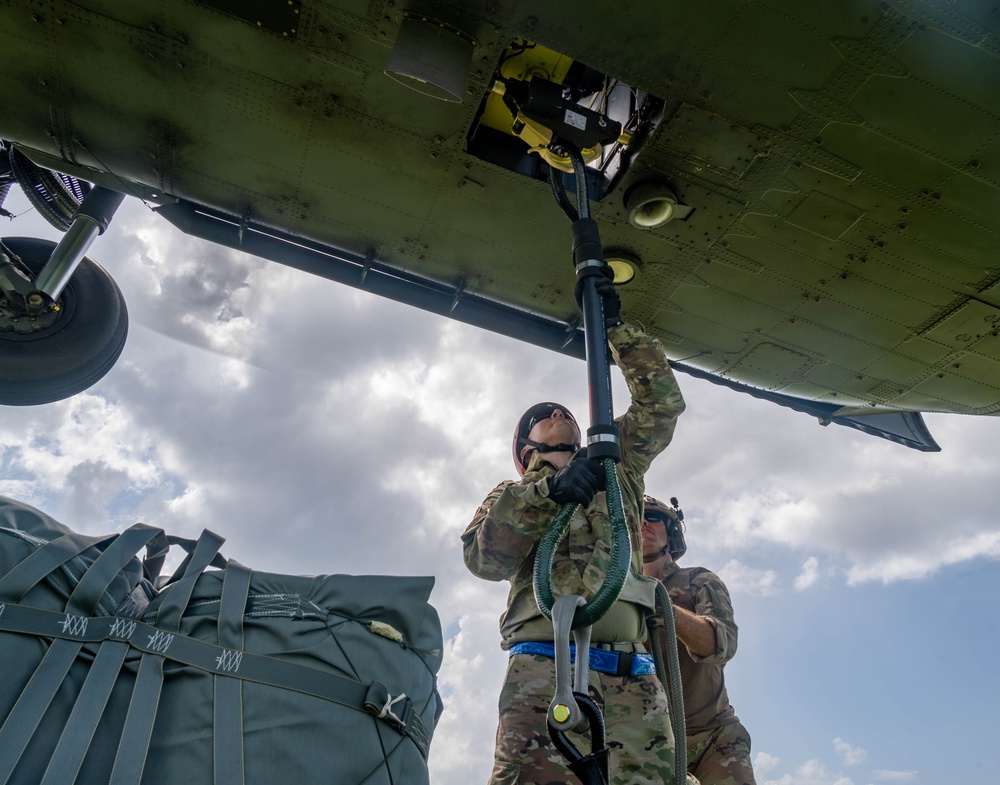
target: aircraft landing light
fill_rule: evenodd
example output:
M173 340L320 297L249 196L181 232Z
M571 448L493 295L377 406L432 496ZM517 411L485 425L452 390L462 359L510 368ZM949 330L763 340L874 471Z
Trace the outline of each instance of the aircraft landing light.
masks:
M614 272L614 283L618 286L622 286L634 281L641 268L641 263L638 257L628 252L619 250L605 250L605 260Z

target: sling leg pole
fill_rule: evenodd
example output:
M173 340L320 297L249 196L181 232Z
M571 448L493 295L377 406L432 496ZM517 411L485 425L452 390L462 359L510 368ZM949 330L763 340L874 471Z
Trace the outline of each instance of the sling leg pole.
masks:
M605 262L597 224L592 218L581 218L572 224L574 263L578 278L583 284L583 311L591 425L587 432L588 457L599 460L609 458L619 463L621 456L616 427L614 426L609 354L607 344L603 299L594 287L599 277L604 275Z

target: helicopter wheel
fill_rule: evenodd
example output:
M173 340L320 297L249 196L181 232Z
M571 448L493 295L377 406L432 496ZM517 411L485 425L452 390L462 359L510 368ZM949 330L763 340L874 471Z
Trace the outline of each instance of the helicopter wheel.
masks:
M122 352L127 334L128 316L122 292L108 273L89 257L85 257L73 274L59 299L62 309L55 323L39 331L25 334L3 329L0 320L0 405L33 405L47 403L67 398L92 386L110 370ZM19 256L24 265L36 276L44 266L56 245L52 241L30 238L5 238L0 241L9 251Z

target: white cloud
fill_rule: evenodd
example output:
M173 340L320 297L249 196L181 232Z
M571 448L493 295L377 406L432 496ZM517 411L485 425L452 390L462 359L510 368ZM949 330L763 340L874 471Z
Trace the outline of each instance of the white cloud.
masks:
M780 758L769 754L765 752L758 752L753 757L753 766L756 774L761 775L773 770L780 764Z
M442 670L440 683L445 709L436 732L436 737L447 740L433 749L430 763L433 782L486 782L492 767L494 739L497 721L496 707L507 658L499 648L498 615L495 593L487 590L494 587L470 577L462 581L464 598L483 609L458 617L458 632L446 641L445 654L446 667Z
M718 417L718 412L732 404L732 393L681 377L685 394L699 396L682 418L674 445L651 469L648 485L667 487L683 501L687 515L689 548L705 563L720 563L734 547L746 552L815 555L825 567L820 577L842 575L850 582L915 580L982 556L998 558L994 501L986 491L990 478L1000 472L1000 453L989 446L1000 437L1000 418L928 417L932 432L942 427L944 452L928 455L857 435L841 428L818 429L806 419L757 402L744 402L746 415L737 423Z
M731 592L742 592L753 595L769 596L778 592L778 578L774 570L762 570L751 567L733 558L717 571Z
M815 525L822 511L815 501L804 497L796 497L782 490L768 489L752 489L720 502L711 513L714 526L726 532L727 543L731 545L745 545L757 541L799 546L806 544L805 536Z
M154 447L142 433L137 433L128 410L97 395L85 393L46 408L44 415L29 418L29 424L18 440L20 452L16 462L20 468L34 475L51 487L58 487L73 468L87 462L94 462L96 454L108 469L119 472L138 488L149 488L159 480L159 474L151 454ZM3 430L0 430L0 438L4 438Z
M872 776L878 780L896 782L908 782L916 779L917 771L899 771L879 769L872 772Z
M810 557L804 562L800 574L795 578L794 587L797 591L802 591L815 584L819 577L819 560L815 557Z
M847 579L850 586L872 581L880 581L884 584L905 580L923 579L939 571L945 567L981 558L1000 560L1000 531L982 532L969 536L952 538L941 542L935 550L919 555L904 554L892 556L868 565L858 564L848 570Z
M819 760L811 759L799 766L794 772L785 774L778 779L765 779L762 785L854 785L853 780L838 774L829 772Z
M867 751L859 747L853 747L842 739L838 737L833 740L833 745L845 765L858 765L867 761Z

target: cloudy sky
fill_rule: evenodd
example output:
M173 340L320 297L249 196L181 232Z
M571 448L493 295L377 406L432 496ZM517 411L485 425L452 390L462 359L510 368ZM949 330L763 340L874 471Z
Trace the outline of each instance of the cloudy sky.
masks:
M256 569L297 573L433 574L438 580L432 598L444 626L447 653L440 676L446 707L431 748L432 781L437 785L484 782L491 767L496 701L505 663L497 628L507 586L476 580L464 568L459 537L480 501L499 480L513 476L509 439L516 417L536 400L559 400L586 416L586 379L582 363L186 237L131 199L90 252L115 276L129 304L131 332L121 360L101 383L71 400L39 407L0 408L0 493L34 504L82 532L109 532L141 520L187 536L208 527L228 538L223 552ZM1000 648L1000 527L997 522L1000 419L927 416L942 453L919 453L681 376L688 405L673 443L646 478L653 495L679 497L688 521L688 565L702 564L718 572L731 588L741 635L738 655L726 669L731 698L752 737L758 784L767 785L863 785L994 781L1000 758L994 739L1000 683L992 658ZM54 234L30 212L2 228L5 236ZM15 213L27 208L13 195L5 205ZM616 411L628 404L619 378Z

